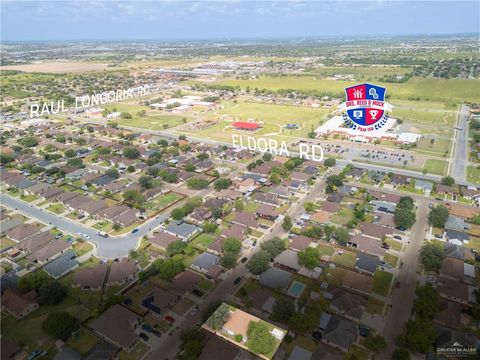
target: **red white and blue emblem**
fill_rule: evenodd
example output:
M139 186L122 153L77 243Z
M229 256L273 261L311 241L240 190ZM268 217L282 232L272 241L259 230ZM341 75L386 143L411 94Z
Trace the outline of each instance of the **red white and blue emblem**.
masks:
M386 88L371 84L366 83L364 84L356 85L345 89L346 95L345 109L346 113L345 119L348 126L355 128L360 127L360 128L377 129L383 126L388 118L385 111L385 102Z

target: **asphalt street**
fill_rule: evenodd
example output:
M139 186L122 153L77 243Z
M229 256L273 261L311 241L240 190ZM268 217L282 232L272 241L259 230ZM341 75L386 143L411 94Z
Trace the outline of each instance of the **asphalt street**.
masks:
M468 121L467 123L468 115L468 107L463 104L460 109L458 120L456 127L454 131L454 148L452 158L451 168L450 175L455 179L457 183L466 183L466 169L468 165Z
M129 251L136 248L141 238L146 235L152 230L160 226L169 216L169 211L147 221L138 227L138 232L132 234L131 232L121 236L112 236L108 238L104 238L98 235L96 231L76 221L60 216L11 196L3 193L0 196L1 203L9 208L17 210L21 213L31 218L39 221L45 224L54 226L66 234L70 234L77 237L79 233L86 234L90 237L89 241L96 245L97 249L97 256L102 259L112 259L127 256Z

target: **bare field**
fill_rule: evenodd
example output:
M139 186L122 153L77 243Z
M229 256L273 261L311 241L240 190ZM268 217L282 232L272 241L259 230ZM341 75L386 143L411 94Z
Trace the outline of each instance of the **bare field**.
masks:
M108 69L108 64L103 63L81 62L46 62L44 63L17 65L1 66L0 71L5 70L9 70L20 71L30 73L78 73L92 71L100 71Z

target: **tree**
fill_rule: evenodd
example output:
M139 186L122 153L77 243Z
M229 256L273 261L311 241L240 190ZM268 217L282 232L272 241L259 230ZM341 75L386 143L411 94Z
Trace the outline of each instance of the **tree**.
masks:
M64 151L64 156L68 158L73 158L77 156L77 152L75 150L71 149L68 149Z
M271 258L274 258L286 249L286 244L284 239L281 239L276 237L264 242L261 245L261 249L267 252Z
M333 234L338 243L339 243L343 246L345 246L347 244L350 239L350 235L348 229L347 229L343 227L339 227L334 230L334 234Z
M114 179L118 179L119 177L119 173L117 169L115 168L110 168L104 173L108 176L109 176Z
M303 266L304 266L309 269L313 269L319 265L320 261L320 252L318 248L307 247L307 248L297 253L298 259L298 263Z
M121 112L120 117L123 119L132 119L132 115L128 112Z
M67 164L68 166L75 167L84 167L82 159L78 158L74 157L76 158L72 158L68 159Z
M153 178L150 176L146 175L139 177L139 183L141 187L145 189L149 189L153 187Z
M295 304L291 299L284 296L280 296L282 297L277 298L272 308L271 320L284 323L288 321L295 312L296 311Z
M230 269L234 267L236 265L238 257L231 253L225 253L221 258L219 264L226 269Z
M251 273L255 275L259 275L261 274L268 269L270 262L270 255L267 251L263 250L256 253L251 257L246 266L247 270Z
M303 206L305 210L305 211L310 212L314 212L316 209L316 207L314 203L312 202L306 202L306 204L305 202Z
M207 153L203 152L197 155L197 159L201 161L207 160L209 157L209 155Z
M190 188L197 190L203 189L207 188L209 184L208 180L200 178L195 178L195 177L187 180L187 187Z
M170 256L171 256L183 253L187 245L187 243L181 240L178 240L174 241L167 246L167 255Z
M273 158L272 154L268 152L265 152L262 157L262 160L265 161L271 161Z
M195 172L196 168L196 166L194 164L190 163L189 163L185 165L185 170L188 172Z
M198 327L192 327L182 330L179 337L181 342L180 349L183 351L176 357L180 360L193 360L198 358L202 351L204 346L204 333Z
M447 176L442 178L441 183L443 185L449 186L453 186L455 183L455 179L450 176Z
M285 216L283 221L282 224L282 228L286 231L290 231L293 225L292 222L291 217L287 215L288 216Z
M401 227L407 229L411 228L415 222L414 202L412 197L406 196L401 197L396 207L394 215L394 221L397 227Z
M327 177L326 182L326 190L325 188L326 193L332 193L337 191L338 187L341 187L343 184L343 178L339 175L331 175Z
M176 208L171 211L171 217L175 220L181 220L186 216L185 211L181 206L180 208Z
M439 295L437 291L430 283L426 283L426 285L416 289L416 298L414 306L414 310L416 315L423 318L428 318L433 319L437 314L439 310Z
M128 146L123 149L123 156L128 159L136 159L138 158L140 154L137 148L132 146Z
M240 199L236 199L234 203L234 207L236 211L243 211L244 209L244 202Z
M217 191L229 188L232 184L232 180L228 178L219 178L221 179L217 179L214 183L214 189Z
M428 241L430 242L425 242L421 249L420 259L426 271L434 271L438 272L445 257L445 252L440 242L434 241Z
M218 227L215 223L210 222L206 222L203 227L203 232L206 233L214 233Z
M222 303L208 319L205 324L206 325L213 330L217 331L218 330L222 328L224 324L228 319L228 318L230 311L228 304Z
M37 138L33 136L28 136L22 138L18 141L20 145L24 146L25 147L34 147L38 145L38 143L39 143Z
M272 353L274 349L276 344L274 336L270 333L270 329L265 322L257 321L250 321L248 325L247 336L248 334L248 339L246 345L250 351L256 354L267 354Z
M138 195L139 195L138 191L134 190L128 190L123 193L123 199L128 202L133 202Z
M207 307L202 313L201 316L201 320L203 323L207 321L210 317L217 309L223 302L222 300L218 300L216 301L210 302Z
M169 258L167 259L161 259L155 266L159 277L164 280L169 281L173 280L176 275L184 271L185 268L181 258L175 259L177 258Z
M22 293L26 293L32 290L39 291L40 287L45 283L51 281L47 273L43 271L35 271L37 272L32 272L20 278L17 285L17 290Z
M0 164L3 165L13 162L15 160L13 156L12 155L1 152L0 155Z
M444 228L445 224L448 219L449 215L449 210L445 207L442 205L438 205L431 209L429 216L429 222L432 226L440 228Z
M401 335L400 339L400 343L404 343L407 348L411 351L425 353L431 349L437 335L437 334L430 319L419 318L414 320L408 320L407 325L406 323L404 334Z
M241 241L233 237L229 237L224 240L223 249L223 251L229 253L237 254L240 252L242 244Z
M76 331L80 327L80 323L78 319L67 312L61 311L56 312L51 312L43 322L41 327L44 332L50 336L55 339L59 339L65 341L71 336L72 332Z
M334 167L336 164L336 159L332 157L330 157L324 160L324 165L327 167Z
M410 360L410 355L409 351L405 348L398 348L396 349L395 349L392 355L392 359L395 360Z
M280 184L282 179L281 178L280 174L276 173L273 173L271 174L269 179L272 184Z
M382 352L386 349L387 345L386 341L382 336L378 335L368 335L364 342L364 346L366 347L373 352L378 354Z
M41 285L39 291L39 302L44 305L55 305L59 303L67 296L68 292L68 288L59 282L55 282L51 281L52 282L46 282Z

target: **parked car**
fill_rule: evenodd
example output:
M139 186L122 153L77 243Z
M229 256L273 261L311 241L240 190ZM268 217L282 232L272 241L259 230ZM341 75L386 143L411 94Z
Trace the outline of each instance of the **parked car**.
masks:
M198 313L199 309L198 305L194 307L193 307L191 311L190 310L190 315L192 315L192 316Z
M139 336L142 340L146 341L150 340L149 339L148 335L144 333L140 333Z
M237 285L241 282L242 278L241 280L241 277L237 277L234 281L234 284Z
M400 288L401 284L400 281L397 281L395 285L396 288Z
M244 257L241 259L241 263L245 263L248 259L247 257Z
M153 334L158 337L162 337L160 336L162 335L158 330L154 329L150 332Z
M56 239L61 239L59 238L63 237L63 233L60 233L56 235L55 238Z
M146 324L142 324L141 328L143 329L141 330L144 330L148 332L152 332L154 330L153 327L149 326L151 325Z
M165 317L164 319L170 323L172 324L175 323L175 319L173 317L169 316L165 316Z
M138 228L134 228L131 232L133 234L139 231L139 229Z

